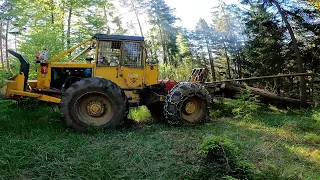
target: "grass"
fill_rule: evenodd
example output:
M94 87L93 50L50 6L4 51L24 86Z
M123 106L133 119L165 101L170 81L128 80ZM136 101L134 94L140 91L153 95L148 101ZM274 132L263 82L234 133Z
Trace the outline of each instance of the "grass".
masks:
M275 108L263 109L251 109L246 106L239 110L240 104L228 100L224 105L218 106L212 114L212 121L201 125L182 127L174 127L159 123L153 123L146 109L142 108L133 110L130 116L140 121L140 125L130 128L124 128L86 133L78 133L66 127L64 122L59 119L59 112L55 112L48 106L41 104L27 109L19 107L12 101L0 100L0 179L195 179L196 175L200 168L199 157L199 148L205 137L214 136L223 136L237 143L242 154L242 158L252 164L257 172L265 173L267 179L320 179L320 151L319 147L320 123L320 111L307 110L301 111L279 110Z

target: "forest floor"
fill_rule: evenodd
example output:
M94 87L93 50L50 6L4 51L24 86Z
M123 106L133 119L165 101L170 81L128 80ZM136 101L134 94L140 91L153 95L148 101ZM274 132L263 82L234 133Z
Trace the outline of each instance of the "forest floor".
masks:
M227 101L220 105L211 113L212 121L196 126L174 127L161 123L153 122L146 108L133 109L130 116L140 122L132 127L125 127L113 130L109 130L86 133L79 133L67 128L65 124L60 118L59 112L52 110L50 106L29 104L29 108L22 108L12 101L0 100L0 179L135 179L193 179L193 175L199 170L199 147L205 137L212 136L221 136L226 137L237 143L241 150L242 158L252 164L257 172L269 171L268 174L278 174L272 179L320 179L320 111L312 110L280 110L274 107L266 107L262 110L253 105L242 102Z

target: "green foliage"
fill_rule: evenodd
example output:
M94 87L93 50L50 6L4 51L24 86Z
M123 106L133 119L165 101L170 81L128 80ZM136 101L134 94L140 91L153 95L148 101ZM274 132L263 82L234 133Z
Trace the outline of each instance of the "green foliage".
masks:
M274 166L268 166L267 168L263 169L263 171L257 174L256 179L263 180L293 180L296 178L287 176L286 177L283 173L283 168L278 168Z
M188 62L181 64L180 66L176 67L175 66L170 64L166 65L163 64L159 65L159 79L172 79L178 81L188 81L191 74L191 67L190 63L186 63Z
M320 144L320 136L319 134L311 133L306 133L305 137L304 135L305 140L311 144Z
M231 102L233 104L229 104L231 105L233 109L232 110L233 115L237 118L251 119L253 115L257 113L261 108L261 104L259 104L259 99L258 101L257 97L252 95L249 90L242 92L235 97L237 98L236 100Z
M147 108L144 106L140 106L142 107L134 108L130 109L130 110L128 118L131 119L138 121L138 122L150 120L151 119L151 115Z
M172 8L166 4L167 3L163 0L150 0L149 2L149 6L147 9L149 17L149 21L152 26L156 29L157 29L157 37L161 40L161 44L163 63L167 64L169 63L173 63L175 62L175 58L178 52L177 44L176 43L177 29L173 25L178 19L175 15Z
M200 170L200 177L204 179L221 179L219 178L226 179L253 179L253 174L252 165L240 159L240 151L237 145L231 140L227 138L218 136L215 136L210 138L205 139L200 148L200 154L204 155L204 161L202 167L203 169Z
M225 176L221 179L226 180L238 180L238 179L231 176Z
M122 24L122 23L116 8L110 0L104 0L90 1L86 0L76 1L69 1L59 0L55 1L51 0L37 1L15 0L7 4L2 4L9 8L3 10L1 3L0 11L5 10L6 12L1 15L0 20L6 19L10 19L10 21L4 21L9 24L9 31L16 31L17 41L18 47L17 51L21 52L30 62L31 66L30 71L30 78L32 79L36 78L38 68L34 61L36 53L45 49L49 50L50 58L52 58L61 53L68 48L83 41L89 37L96 33L121 34L125 33L126 31ZM3 37L5 28L1 27L2 33L0 37ZM10 61L10 59L5 58L5 61ZM5 50L3 46L0 49Z
M213 109L215 110L210 113L210 117L213 119L224 117L234 117L235 119L244 120L250 120L258 116L259 116L258 112L263 109L264 109L264 107L255 96L252 96L249 91L244 91L237 95L236 94L237 99L231 100L226 99L222 101L217 101L215 98L214 105Z
M245 46L243 50L245 55L248 62L246 68L251 74L258 75L268 75L275 74L279 72L284 71L285 62L285 58L282 52L284 47L283 43L284 32L282 27L279 27L279 23L277 20L273 19L271 14L267 12L267 10L261 6L258 5L252 8L255 9L255 13L249 12L246 21L246 29L245 31L247 35L248 39Z

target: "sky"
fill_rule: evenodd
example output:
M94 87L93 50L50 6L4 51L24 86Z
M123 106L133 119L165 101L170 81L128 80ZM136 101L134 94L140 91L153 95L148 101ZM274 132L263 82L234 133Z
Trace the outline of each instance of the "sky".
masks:
M171 7L176 9L175 13L181 20L181 22L177 23L179 25L191 30L192 28L193 30L196 25L196 24L200 18L202 18L209 22L211 18L211 12L212 7L214 7L218 5L219 0L165 0L166 3ZM238 3L238 0L223 0L226 4L233 3Z
M180 18L180 21L176 23L177 26L181 26L186 28L190 30L194 29L199 19L202 18L206 20L208 22L210 22L211 18L211 14L212 8L218 5L219 0L165 0L165 1L171 8L175 9L175 15ZM123 7L117 6L120 12L122 19L124 23L132 22L136 22L135 16L133 12L129 12L128 9L124 9ZM144 31L146 32L149 27L149 23L147 22L147 18L140 15L140 20L142 24ZM129 30L128 35L140 35L137 24L134 28ZM239 3L239 0L221 0L228 4L233 3Z

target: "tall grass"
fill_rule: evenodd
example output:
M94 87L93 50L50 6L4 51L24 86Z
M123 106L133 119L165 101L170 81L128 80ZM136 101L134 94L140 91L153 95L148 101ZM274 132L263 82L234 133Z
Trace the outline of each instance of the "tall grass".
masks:
M298 111L280 110L275 108L261 107L253 112L249 118L242 116L237 116L231 111L244 103L242 100L226 101L220 104L216 103L215 111L220 111L220 114L214 116L213 121L197 126L175 127L157 123L140 123L138 127L83 133L78 133L66 127L66 123L60 120L60 113L49 106L41 104L24 108L11 101L1 100L0 108L0 179L199 179L198 174L202 168L201 157L198 153L205 137L222 137L228 139L237 146L237 156L251 165L256 179L320 179L320 158L319 144L320 120L319 111L305 110ZM145 107L131 110L131 117L141 121L150 118ZM235 179L231 175L223 177L227 179ZM209 175L209 179L216 179L215 175ZM247 109L243 108L242 112Z

